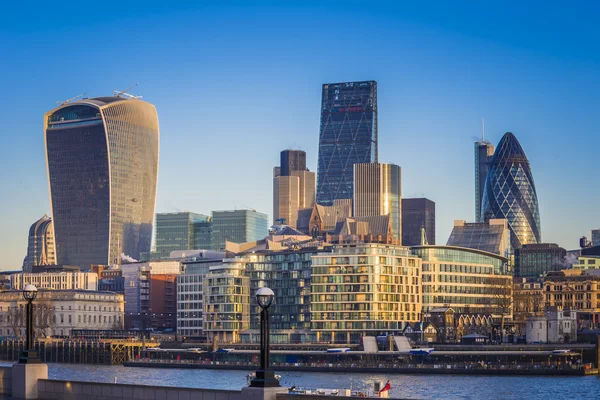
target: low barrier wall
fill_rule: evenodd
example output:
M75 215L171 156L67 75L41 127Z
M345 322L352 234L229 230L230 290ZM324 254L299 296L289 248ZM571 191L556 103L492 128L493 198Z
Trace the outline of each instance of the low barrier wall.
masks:
M12 367L0 367L0 394L4 394L11 395L12 393Z
M38 381L38 397L42 400L127 400L131 399L166 400L242 400L240 391L224 390L199 389L138 385L67 381L43 379Z

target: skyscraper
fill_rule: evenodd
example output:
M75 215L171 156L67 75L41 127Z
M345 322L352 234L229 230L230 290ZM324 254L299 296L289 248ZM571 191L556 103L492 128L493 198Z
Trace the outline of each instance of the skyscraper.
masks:
M373 81L323 84L319 145L317 180L317 203L328 206L333 205L333 201L337 199L350 199L353 195L353 165L359 163L370 163L378 161L377 99L377 83Z
M200 249L197 246L196 233L201 234L195 227L196 224L205 223L209 221L210 217L200 214L188 212L179 212L175 213L156 213L156 226L155 249L156 253L168 253L178 250Z
M475 218L476 218L475 222L482 222L481 209L481 204L484 191L486 178L489 168L489 163L491 162L494 152L494 146L485 140L482 133L482 140L474 143L475 165L475 209L476 213Z
M295 227L298 215L298 210L312 207L315 201L315 173L311 172L306 169L306 152L298 150L285 150L281 152L281 167L274 167L273 194L273 217L274 221L283 220L285 224Z
M44 115L44 130L52 215L56 245L57 264L76 265L87 269L91 264L119 264L122 254L138 259L141 252L148 252L150 248L155 205L159 150L159 125L155 107L151 104L137 99L116 96L84 99L70 103L64 103Z
M511 235L511 244L514 250L525 244L541 243L541 232L540 219L537 195L529 162L518 140L511 132L507 132L500 141L493 158L489 166L482 203L481 217L486 221L493 219L507 219Z
M597 246L600 245L600 229L595 229L591 231L591 238L592 244L593 246Z
M32 225L31 226L29 231L27 255L24 260L23 266L23 270L27 272L31 272L33 265L51 265L56 264L55 251L55 245L53 231L52 219L45 215Z
M422 234L420 229L424 229L428 245L435 245L436 239L435 214L435 203L429 199L423 198L406 198L402 200L402 244L405 246L412 246L421 245Z
M401 168L393 164L365 163L354 164L354 175L353 216L358 217L385 215L390 215L394 238L400 242L402 235L401 216L402 212L401 193Z

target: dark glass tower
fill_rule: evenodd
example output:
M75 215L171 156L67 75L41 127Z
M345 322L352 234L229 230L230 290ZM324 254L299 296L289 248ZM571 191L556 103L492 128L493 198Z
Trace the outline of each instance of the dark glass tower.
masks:
M474 146L475 162L475 196L476 222L482 222L481 210L481 206L484 189L490 161L492 160L494 152L494 146L482 138L482 141L475 142Z
M436 236L435 219L435 202L425 198L407 198L402 200L402 244L405 246L414 246L421 245L422 234L421 229L424 229L428 245L435 245Z
M293 171L306 171L306 152L299 150L283 150L280 155L280 176L290 176Z
M139 259L140 253L150 251L156 194L159 144L159 129L156 109L152 104L139 100L115 96L86 99L61 105L45 114L44 129L52 215L54 226L57 265L67 264L88 268L92 264L120 264L122 254Z
M353 165L359 163L372 163L378 161L377 148L378 143L377 126L377 83L373 81L323 84L319 145L316 202L323 205L333 205L333 201L337 199L351 199L353 195Z
M523 244L541 243L541 232L540 219L537 195L529 162L520 144L514 135L508 131L502 138L498 144L493 158L489 166L482 202L481 214L485 221L494 218L498 219L502 218L507 219L511 235L511 244L514 249L521 248Z

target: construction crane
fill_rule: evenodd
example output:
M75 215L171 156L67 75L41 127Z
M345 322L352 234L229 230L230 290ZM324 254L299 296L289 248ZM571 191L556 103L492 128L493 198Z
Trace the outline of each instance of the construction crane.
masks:
M71 101L76 99L85 95L87 93L82 93L82 94L75 96L67 100L60 102L62 101L57 101L57 104L62 105L70 103Z
M121 91L117 90L113 90L113 92L115 95L115 97L127 96L129 98L134 99L138 99L142 98L142 96L138 96L132 95L126 92L138 86L139 84L140 83L136 83L136 84L126 89Z

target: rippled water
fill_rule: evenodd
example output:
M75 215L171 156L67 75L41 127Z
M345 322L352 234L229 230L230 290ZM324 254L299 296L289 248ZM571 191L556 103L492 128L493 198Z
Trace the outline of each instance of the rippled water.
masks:
M335 373L282 372L281 386L301 386L315 388L351 388L362 390L370 389L374 380L386 382L388 378L391 383L391 397L398 398L425 399L560 399L600 399L600 380L597 376L579 377L515 377L493 376L435 375L387 375ZM58 364L49 364L49 378L54 379L81 381L113 382L115 377L121 383L224 389L239 389L246 384L247 371L200 370L139 368L135 367Z

